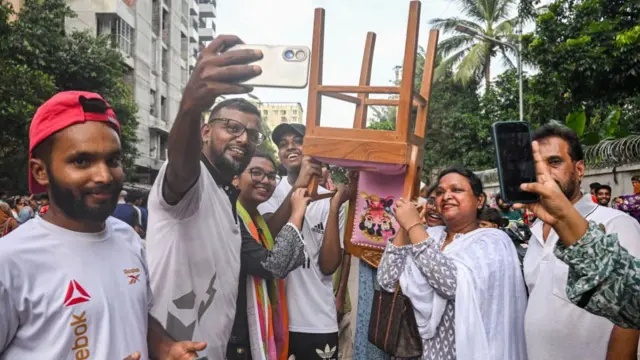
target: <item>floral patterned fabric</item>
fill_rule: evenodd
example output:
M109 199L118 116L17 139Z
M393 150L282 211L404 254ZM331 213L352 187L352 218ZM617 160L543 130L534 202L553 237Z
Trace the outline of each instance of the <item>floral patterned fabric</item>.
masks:
M640 222L640 194L635 194L633 195L626 195L619 197L622 199L622 203L618 204L614 202L614 208L626 212Z
M557 258L569 265L569 272L566 291L569 299L575 304L596 315L605 317L617 325L629 328L640 328L640 259L629 254L619 243L617 234L605 234L602 228L590 220L587 232L579 241L567 248L559 241L554 251Z

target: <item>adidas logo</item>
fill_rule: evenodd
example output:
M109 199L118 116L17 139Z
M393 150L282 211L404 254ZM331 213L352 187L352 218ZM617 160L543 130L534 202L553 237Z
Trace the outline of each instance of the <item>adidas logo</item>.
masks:
M318 223L318 224L314 226L311 230L314 232L321 234L324 234L324 227L322 223Z
M318 354L320 358L325 359L334 359L333 356L335 354L336 348L335 346L331 348L327 343L324 349L325 350L320 349L316 349L316 353Z

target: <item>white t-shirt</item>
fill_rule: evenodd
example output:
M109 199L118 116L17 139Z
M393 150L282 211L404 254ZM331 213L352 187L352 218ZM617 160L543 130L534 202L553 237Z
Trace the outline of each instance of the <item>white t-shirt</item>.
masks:
M149 195L148 208L149 216L146 242L152 288L154 292L155 302L152 313L176 340L206 341L208 346L199 356L207 355L211 359L224 359L228 341L230 337L236 309L236 301L239 283L241 240L240 229L229 198L222 187L218 186L206 167L201 162L201 173L198 180L176 205L168 205L162 195L162 185L165 175L166 163L160 171Z
M141 246L139 237L129 225L112 217L107 218L105 230L99 233L78 233L54 225L39 217L35 217L0 240L0 360L28 360L122 359L136 351L142 352L142 359L148 359L147 344L148 311L152 300L144 252Z
M325 275L321 272L318 260L330 209L330 199L324 199L311 203L307 208L302 229L303 240L308 259L306 264L290 273L286 279L286 291L289 316L289 328L292 332L325 334L337 332L338 326L332 275ZM260 205L258 209L262 214L273 213L280 207L292 188L287 177L283 177L276 188L271 198L266 202ZM340 243L343 247L345 214L343 205L340 210L339 219ZM319 187L317 193L327 193L326 189Z
M605 359L613 324L606 318L594 315L571 303L566 294L568 271L568 266L554 256L553 251L558 240L558 236L552 228L546 242L542 242L543 222L537 221L532 228L532 235L524 261L524 275L530 294L525 320L525 331L529 360L600 360ZM640 256L640 225L635 219L620 211L598 205L592 202L591 195L585 195L574 207L587 219L603 225L607 233L617 233L620 244L636 257Z

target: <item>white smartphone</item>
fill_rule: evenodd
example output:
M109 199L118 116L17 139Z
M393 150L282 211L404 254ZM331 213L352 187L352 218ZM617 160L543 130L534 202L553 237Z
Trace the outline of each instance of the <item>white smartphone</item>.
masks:
M252 64L259 65L262 69L262 74L243 83L244 84L256 87L295 88L305 88L308 83L310 56L310 50L307 46L271 45L259 45L241 44L233 47L228 50L254 49L261 50L264 58Z

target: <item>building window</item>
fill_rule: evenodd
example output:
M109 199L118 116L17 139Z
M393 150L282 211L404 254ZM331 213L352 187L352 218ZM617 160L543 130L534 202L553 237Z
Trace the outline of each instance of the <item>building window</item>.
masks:
M181 7L181 21L185 28L188 28L189 5L186 0L182 0Z
M108 14L97 14L97 29L98 35L109 35L111 38L111 43L113 47L117 47L125 54L129 56L134 56L134 37L135 31L132 26L131 26L119 17Z
M189 41L186 35L182 34L181 35L181 58L186 62L188 61L189 53Z
M166 97L162 96L160 98L161 116L161 120L166 122L167 120L167 101Z
M298 117L294 116L291 118L291 122L294 123L298 123Z
M263 110L263 116L268 116L268 110Z
M282 118L281 116L281 123L288 123L288 122L287 118L283 116Z
M164 9L163 8L162 15L162 39L165 44L169 44L170 34L170 13Z
M152 30L155 35L158 36L160 35L160 23L161 19L160 10L160 0L152 0Z
M157 60L158 54L158 42L157 38L153 37L152 42L152 51L151 55L152 59L152 66L151 70L157 74L158 64L158 58Z
M160 136L159 139L160 146L159 147L159 154L160 160L164 161L165 160L167 159L168 139L166 136Z
M157 159L158 155L157 157L158 151L157 153L158 147L158 138L157 136L154 132L150 132L149 137L149 156L154 159Z
M186 85L188 80L188 72L186 68L182 67L181 68L181 82L183 89Z
M298 113L298 111L296 110L292 110L292 114L295 115L299 114Z
M169 67L169 53L167 49L163 48L162 53L162 80L166 83L168 83Z
M157 108L156 95L156 91L154 90L150 90L150 115L153 116L157 116Z
M280 115L286 115L286 110L280 110Z

